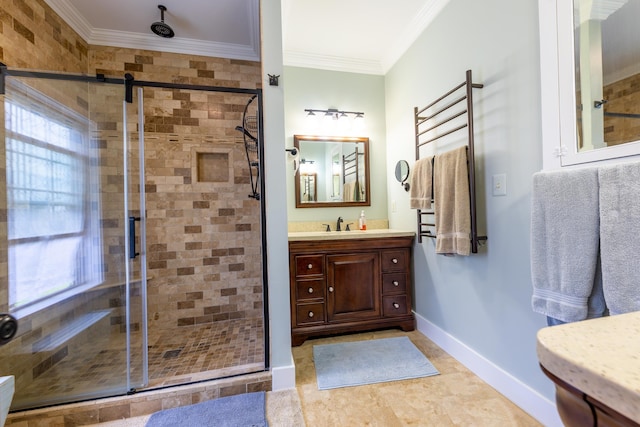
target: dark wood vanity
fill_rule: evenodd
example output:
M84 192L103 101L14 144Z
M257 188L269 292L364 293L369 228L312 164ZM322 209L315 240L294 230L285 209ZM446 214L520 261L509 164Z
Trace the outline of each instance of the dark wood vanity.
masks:
M411 268L413 235L385 235L379 237L373 232L355 232L345 232L341 235L322 235L320 239L289 240L291 319L292 346L301 345L307 338L335 334L396 327L408 332L415 328L415 320L411 310Z

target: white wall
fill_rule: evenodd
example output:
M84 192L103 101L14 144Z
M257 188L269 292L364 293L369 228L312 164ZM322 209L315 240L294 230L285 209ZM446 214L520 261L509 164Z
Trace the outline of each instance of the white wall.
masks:
M413 139L413 107L425 105L464 80L466 69L472 69L475 82L484 84L484 89L474 89L478 207L480 232L488 236L487 247L468 257L446 257L435 254L432 239L415 246L415 309L417 314L519 381L551 400L554 394L552 383L541 373L535 349L537 329L546 326L545 319L532 312L530 301L532 289L530 274L530 202L532 174L542 168L540 105L539 51L536 0L451 0L429 27L386 75L387 141L394 141L387 148L387 168L391 168L400 158L415 162ZM397 201L398 213L388 212L392 228L416 223L415 211L408 209L408 195L390 180L388 190L389 202ZM507 195L493 197L491 193L492 174L507 174Z
M263 81L264 130L265 186L267 253L269 322L271 368L273 369L273 390L295 387L295 375L291 351L288 258L280 255L288 252L287 225L286 213L282 207L286 205L286 197L282 189L285 185L285 163L283 86L269 86L267 74L282 75L282 44L280 0L261 0L261 26Z
M384 77L384 95L375 90L376 83L354 90L373 76L286 67L284 76L285 96L286 145L291 146L293 133L308 133L301 123L304 108L351 108L365 111L368 116L386 120L386 136L378 136L380 122L368 132L376 145L381 139L386 142L385 199L377 199L378 188L372 185L374 208L389 206L387 214L393 228L415 228L415 211L408 209L408 195L392 177L396 162L401 159L415 162L413 108L428 103L464 80L466 69L472 69L475 82L484 83L484 88L475 90L476 155L479 222L480 232L489 236L487 246L471 257L445 257L434 254L433 240L428 239L414 247L415 310L420 322L473 357L463 362L499 372L508 387L515 385L513 393L501 388L502 392L525 402L533 397L548 413L540 415L547 425L560 424L553 407L554 391L552 383L541 372L536 354L536 332L546 325L543 317L531 311L530 244L530 202L532 174L542 168L539 39L538 35L537 0L484 0L451 0L427 29ZM286 171L288 217L290 221L333 219L338 211L331 209L295 210L293 200L293 174ZM491 177L503 173L507 175L507 196L491 196ZM362 106L362 99L370 99L370 105ZM384 168L376 166L372 178ZM397 212L389 208L397 204Z
M367 219L387 219L387 184L384 97L384 77L377 75L370 75L294 67L284 67L285 134L287 147L293 147L293 134L333 136L360 136L369 137L371 194L371 206L364 208ZM295 203L293 166L287 166L286 185L288 221L329 221L333 228L338 215L344 217L345 222L356 222L362 207L296 208ZM359 127L343 128L334 127L332 121L318 125L307 120L304 109L328 109L335 108L346 111L365 112L364 119Z

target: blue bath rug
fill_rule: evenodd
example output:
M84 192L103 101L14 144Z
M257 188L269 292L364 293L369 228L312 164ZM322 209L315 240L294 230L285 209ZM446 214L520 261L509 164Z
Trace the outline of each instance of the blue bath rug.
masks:
M268 427L265 410L265 392L256 392L225 397L207 401L192 405L164 410L153 414L146 423L146 427L204 427L208 426L225 427Z
M316 372L318 389L321 390L424 377L440 374L437 370L418 348L412 343L408 337L399 337L362 341L313 346L313 356Z

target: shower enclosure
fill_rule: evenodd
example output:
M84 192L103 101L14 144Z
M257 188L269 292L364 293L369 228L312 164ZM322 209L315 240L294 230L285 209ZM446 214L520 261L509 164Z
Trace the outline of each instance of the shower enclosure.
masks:
M5 120L0 157L6 179L0 187L0 313L9 313L18 320L18 332L12 340L0 347L0 375L16 375L16 389L12 411L122 394L185 383L262 371L268 369L268 346L265 333L264 197L259 197L263 187L255 177L260 174L262 145L247 146L242 117L251 99L260 107L262 91L135 81L131 75L121 80L2 69L2 107ZM261 142L261 126L251 132ZM255 123L260 123L260 108L255 108Z

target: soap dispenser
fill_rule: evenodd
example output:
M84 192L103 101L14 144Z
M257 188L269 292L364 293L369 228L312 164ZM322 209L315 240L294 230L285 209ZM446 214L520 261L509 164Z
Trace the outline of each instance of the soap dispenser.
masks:
M359 219L359 230L363 230L363 231L367 229L366 224L366 220L364 210L362 210Z

